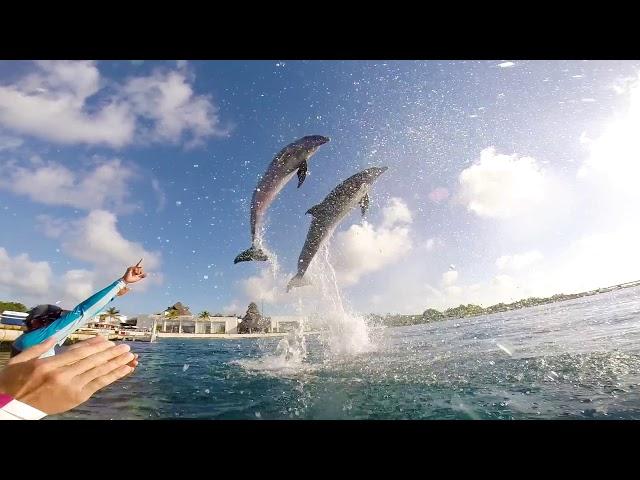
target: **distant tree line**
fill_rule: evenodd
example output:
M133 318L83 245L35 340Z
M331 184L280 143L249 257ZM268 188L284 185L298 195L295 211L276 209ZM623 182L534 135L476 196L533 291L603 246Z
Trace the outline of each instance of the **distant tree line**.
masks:
M24 304L17 302L0 301L0 313L5 310L26 313L28 310L26 306Z
M472 304L462 305L446 309L442 312L435 309L429 308L421 314L411 315L389 314L384 315L370 314L369 317L375 323L387 326L402 326L420 324L443 320L468 317L507 311L568 300L584 296L584 294L556 294L552 296L544 298L536 297L531 297L507 304L503 303L499 303L485 308L479 305Z

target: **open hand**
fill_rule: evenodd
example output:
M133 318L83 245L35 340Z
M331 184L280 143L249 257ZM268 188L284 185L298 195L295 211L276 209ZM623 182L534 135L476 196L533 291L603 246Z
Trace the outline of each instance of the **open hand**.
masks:
M97 391L113 383L133 371L132 363L138 363L126 344L116 345L100 336L80 343L63 353L42 359L37 358L43 353L53 347L55 340L51 339L28 349L12 358L0 372L0 391L10 395L14 398L48 414L53 414L65 412L85 402Z

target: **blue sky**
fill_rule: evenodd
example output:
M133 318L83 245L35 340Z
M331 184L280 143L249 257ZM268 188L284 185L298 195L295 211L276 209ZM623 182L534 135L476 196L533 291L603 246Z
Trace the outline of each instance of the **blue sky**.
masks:
M486 303L632 280L638 263L630 244L637 231L626 231L633 214L628 206L638 200L630 181L638 177L639 146L631 132L636 123L639 62L551 61L271 61L0 62L0 213L4 232L0 241L0 297L32 304L60 302L68 306L104 285L144 254L152 276L144 287L117 301L124 313L154 312L180 300L196 310L243 312L249 300L265 301L270 311L289 311L305 294L286 296L283 291L306 236L310 218L303 213L345 178L370 165L385 165L390 168L373 187L369 212L364 222L355 211L338 229L329 249L346 299L357 311L417 311L472 301ZM234 256L249 246L249 202L257 180L278 150L296 139L313 133L332 138L310 160L310 175L300 189L291 181L270 208L266 236L268 247L277 253L280 272L274 277L264 263L233 264ZM598 265L585 268L595 254Z

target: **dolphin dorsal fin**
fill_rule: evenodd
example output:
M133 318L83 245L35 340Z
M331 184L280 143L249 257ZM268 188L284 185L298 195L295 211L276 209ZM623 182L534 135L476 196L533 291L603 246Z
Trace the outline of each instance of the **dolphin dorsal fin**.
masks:
M315 217L319 214L321 206L320 205L316 205L312 207L306 212L306 214L310 214Z

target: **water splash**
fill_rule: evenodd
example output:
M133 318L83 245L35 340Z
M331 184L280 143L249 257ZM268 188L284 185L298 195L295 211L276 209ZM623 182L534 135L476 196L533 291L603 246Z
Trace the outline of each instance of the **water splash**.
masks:
M325 354L340 355L359 354L375 350L375 345L370 337L367 322L363 316L352 311L345 305L337 280L336 272L329 259L329 241L319 251L313 264L307 274L312 282L319 290L316 303L316 307L313 317L323 333L321 339L325 347Z
M320 248L306 275L312 285L295 289L285 297L290 301L299 320L296 328L278 342L274 352L267 353L260 358L235 362L248 370L259 371L280 376L287 376L306 373L313 369L307 357L307 331L312 330L320 331L320 342L324 364L340 358L375 351L378 344L373 341L365 318L349 308L343 298L339 287L335 270L330 262L328 242ZM277 284L286 285L287 277L281 271L275 255L269 252L270 261L269 266L270 273ZM301 380L300 388L304 390L305 381Z
M246 359L233 362L248 370L257 371L278 376L296 376L309 370L309 365L305 363L307 355L307 348L305 334L305 326L304 317L301 317L302 321L298 324L296 329L288 333L288 335L280 340L277 345L274 353L268 353L258 359ZM301 301L298 306L301 307Z

